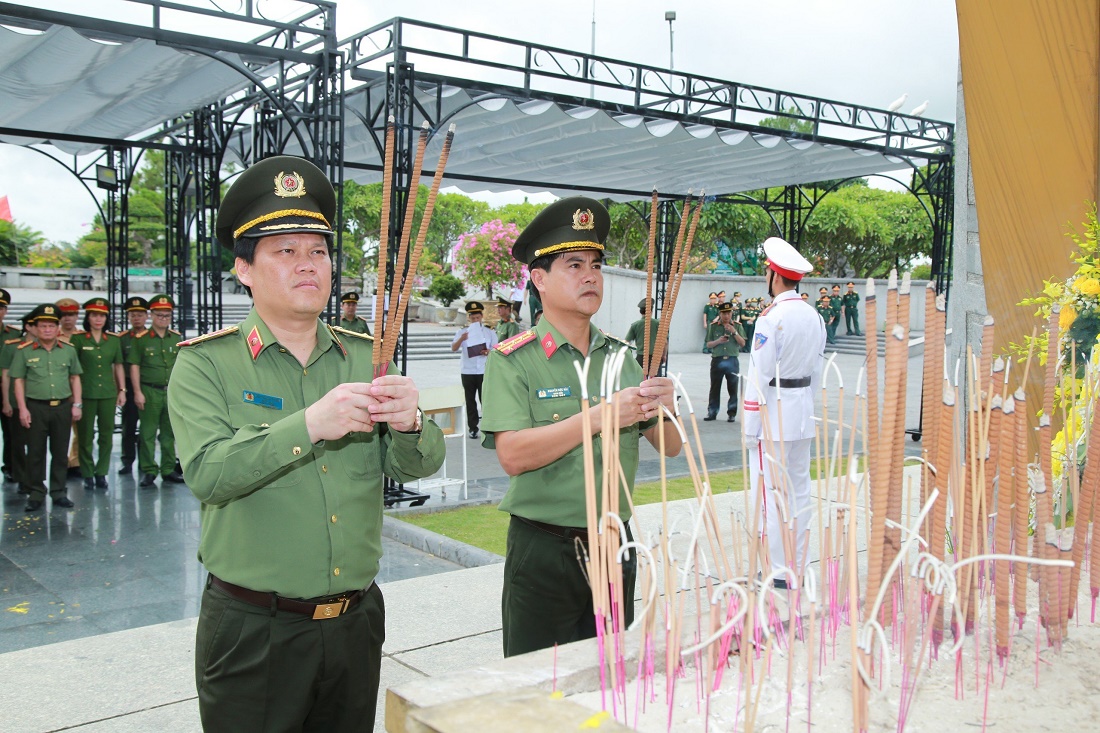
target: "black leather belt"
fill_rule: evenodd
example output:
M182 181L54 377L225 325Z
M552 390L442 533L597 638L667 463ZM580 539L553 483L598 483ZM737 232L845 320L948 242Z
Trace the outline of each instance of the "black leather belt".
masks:
M579 538L586 543L588 542L588 531L584 528L580 528L560 526L529 519L516 515L512 515L518 520L534 528L564 540L571 540L575 538Z
M788 389L810 387L811 383L811 377L804 377L802 378L780 378L778 386L781 388L786 388ZM776 386L776 378L772 378L769 382L768 385L773 387Z
M167 385L165 384L156 384L148 383L143 381L140 385L151 387L157 389L166 389Z
M210 574L210 583L236 599L254 606L270 609L274 605L277 609L309 616L317 621L337 617L355 607L366 593L363 589L330 597L305 601L281 597L273 593L254 591L225 581Z

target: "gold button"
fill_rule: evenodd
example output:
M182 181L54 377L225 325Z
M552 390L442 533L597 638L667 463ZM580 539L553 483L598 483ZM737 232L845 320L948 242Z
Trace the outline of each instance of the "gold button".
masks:
M552 418L554 421L558 421L560 419L560 415L556 413L554 414L553 414Z
M303 375L308 375L308 369L303 369Z
M340 575L340 570L337 566L337 568L335 568L333 572L335 577Z
M295 457L300 455L302 451L300 447L296 446L292 448L292 453Z
M337 515L333 514L332 516L331 514L331 521L332 523L336 523L337 521Z
M322 465L322 471L325 473L327 473L327 467L326 465Z
M261 426L263 428L268 428L270 424L266 423L262 423Z

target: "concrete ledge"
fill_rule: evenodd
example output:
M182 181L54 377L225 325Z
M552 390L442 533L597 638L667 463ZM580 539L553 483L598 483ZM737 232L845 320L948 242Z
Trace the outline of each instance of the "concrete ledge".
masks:
M504 558L495 554L388 516L383 517L382 535L409 546L469 568L504 562Z

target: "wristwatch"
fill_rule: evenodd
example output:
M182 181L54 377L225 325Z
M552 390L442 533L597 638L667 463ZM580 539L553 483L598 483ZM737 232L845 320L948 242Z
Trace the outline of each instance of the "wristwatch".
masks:
M80 409L82 409L82 403L78 403L74 402L73 404L72 402L72 407Z
M422 432L423 422L423 414L421 409L417 407L413 428L407 431L396 431L408 434L414 434Z

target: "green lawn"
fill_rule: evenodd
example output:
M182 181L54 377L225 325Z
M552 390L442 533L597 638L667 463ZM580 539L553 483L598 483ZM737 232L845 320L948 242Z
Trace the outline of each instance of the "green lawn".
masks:
M394 515L400 520L502 556L505 554L509 514L499 511L496 505L479 505L440 512L431 513ZM711 473L712 491L717 494L740 490L743 486L743 471ZM658 503L661 499L660 482L636 484L633 496L635 505ZM668 480L668 492L669 501L695 497L695 493L690 476ZM815 464L812 472L815 478L817 473Z
M499 510L496 505L479 505L441 512L395 515L399 520L503 556L506 548L506 538L509 515ZM717 493L741 489L742 471L734 471L712 474L711 479ZM668 497L670 501L694 497L695 493L690 476L668 480ZM636 505L661 502L660 482L636 485L633 497Z

